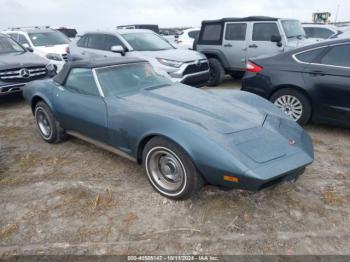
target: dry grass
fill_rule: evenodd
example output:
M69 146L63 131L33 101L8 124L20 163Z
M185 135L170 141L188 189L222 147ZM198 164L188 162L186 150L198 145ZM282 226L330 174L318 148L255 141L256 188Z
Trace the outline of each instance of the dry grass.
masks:
M1 229L0 230L0 238L7 238L9 236L13 233L17 231L19 226L18 225L17 223L13 224L10 224Z

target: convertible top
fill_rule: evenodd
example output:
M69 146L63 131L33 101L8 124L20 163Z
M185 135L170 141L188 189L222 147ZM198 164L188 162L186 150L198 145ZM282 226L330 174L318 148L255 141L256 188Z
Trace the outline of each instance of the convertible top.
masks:
M78 60L65 63L62 69L53 79L56 82L61 85L63 85L71 69L76 68L95 68L126 64L143 62L147 62L146 60L138 59L140 58L126 57L115 57L111 58L101 58L85 60Z

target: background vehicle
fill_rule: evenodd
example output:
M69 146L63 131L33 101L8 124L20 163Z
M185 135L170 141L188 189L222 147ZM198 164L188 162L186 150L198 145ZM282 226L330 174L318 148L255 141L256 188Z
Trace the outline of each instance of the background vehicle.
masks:
M64 34L70 39L72 40L73 39L76 37L78 32L77 31L75 28L60 27L57 27L53 28L53 29L58 31Z
M267 17L247 17L245 18L224 18L219 20L203 21L198 40L195 45L195 49L205 54L209 60L211 73L209 84L213 86L217 85L221 83L225 74L227 73L234 77L239 77L243 76L247 59L260 56L271 56L305 45L316 42L314 39L307 39L304 31L299 21L291 19L282 19Z
M238 91L209 92L185 86L179 83L174 84L166 78L156 74L149 63L135 58L121 58L71 62L66 64L61 72L54 79L47 81L37 81L24 91L24 96L31 105L41 137L50 144L64 140L66 134L77 137L135 161L144 165L150 183L160 194L173 199L181 199L188 198L199 190L203 184L204 180L210 184L252 190L262 189L285 180L294 179L303 173L305 167L313 161L313 149L311 139L305 131L270 103L254 95Z
M22 27L23 28L13 28L9 30L2 32L10 36L24 47L32 49L34 53L47 59L53 64L57 66L57 70L59 71L67 60L67 56L68 46L70 41L64 34L60 32L47 27L30 27L26 28Z
M15 93L21 92L25 85L31 81L51 77L55 75L55 69L52 64L48 64L47 60L33 54L20 45L7 35L0 34L0 96Z
M314 45L301 48L274 57L262 59L255 59L248 63L249 71L243 79L242 90L252 92L268 99L301 124L305 124L310 120L317 122L350 126L350 39L338 40L324 41Z
M138 57L149 61L158 73L163 75L175 82L180 82L195 86L200 86L206 84L209 78L209 69L208 62L205 56L199 52L188 50L180 50L175 48L160 36L149 30L135 29L131 30L126 29L110 32L90 32L85 34L77 41L73 42L70 46L70 52L72 56L85 58L98 57L110 57L124 55L127 57Z
M307 37L311 38L324 39L328 39L341 38L350 37L350 28L333 26L333 25L313 24L303 24L303 27L306 33Z
M158 34L159 34L160 30L159 31L159 26L156 24L134 24L130 25L122 25L115 27L118 29L147 29L152 31Z
M200 28L190 28L185 30L180 34L179 35L176 40L177 47L185 49L192 49L193 47L193 43L195 39L196 38L198 37L200 30Z

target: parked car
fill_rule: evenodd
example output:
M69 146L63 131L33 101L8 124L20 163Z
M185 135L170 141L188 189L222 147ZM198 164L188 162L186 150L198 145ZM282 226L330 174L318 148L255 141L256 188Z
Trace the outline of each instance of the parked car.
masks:
M180 82L195 86L200 86L206 84L209 78L209 68L208 61L204 55L198 52L189 50L180 50L175 48L170 43L166 41L160 36L149 30L135 29L133 30L126 29L122 30L107 32L90 32L85 34L77 41L73 42L70 46L70 52L72 56L84 58L108 57L119 56L123 55L127 57L138 57L146 60L150 62L158 73L163 75L175 82Z
M344 39L342 40L330 40L321 42L317 44L301 48L273 57L262 59L254 59L248 62L248 72L243 80L242 86L242 90L251 92L259 95L269 100L293 119L301 124L306 124L311 120L315 122L350 126L350 39Z
M116 29L147 29L152 31L158 34L159 34L160 30L159 31L159 26L156 24L134 24L130 25L121 25L116 27Z
M51 28L58 31L62 33L67 36L70 40L72 40L76 37L78 33L76 29L75 28L59 27L53 27L55 28Z
M209 85L214 86L219 85L226 74L230 74L234 78L243 76L244 74L247 59L264 55L274 55L302 46L316 42L316 39L307 39L301 24L298 20L288 19L282 19L267 17L247 17L245 18L224 18L219 20L203 21L198 40L195 45L195 49L205 54L209 60L210 68L210 76Z
M22 92L23 88L31 81L51 77L55 75L55 69L53 65L48 63L47 60L36 55L27 50L8 36L4 34L0 34L0 96Z
M303 24L303 28L304 28L306 34L309 38L326 39L343 38L350 37L350 29L346 27L339 27L331 25L319 24Z
M152 67L147 61L134 58L111 58L85 61L68 62L54 79L46 81L37 81L25 90L24 95L31 107L42 139L49 143L63 141L67 135L74 136L126 157L144 166L149 182L160 194L173 199L184 199L197 192L205 182L215 185L253 190L261 189L285 180L296 179L313 160L313 147L310 137L301 127L267 101L255 95L238 91L221 91L211 92L189 87L179 83L174 84L166 78L155 73Z
M176 43L178 48L187 49L192 49L194 40L198 37L200 30L200 28L190 28L185 30L180 34L176 40Z
M64 34L60 32L47 27L31 27L27 28L13 28L2 32L10 36L24 47L32 49L34 53L47 59L53 64L56 65L58 72L62 67L67 60L68 45L70 41Z

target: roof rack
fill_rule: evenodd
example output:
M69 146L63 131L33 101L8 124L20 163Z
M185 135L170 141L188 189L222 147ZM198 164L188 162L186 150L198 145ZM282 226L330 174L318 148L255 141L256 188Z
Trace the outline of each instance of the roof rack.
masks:
M11 27L7 28L10 30L14 30L29 29L49 29L52 27L50 26L19 26L17 27Z

